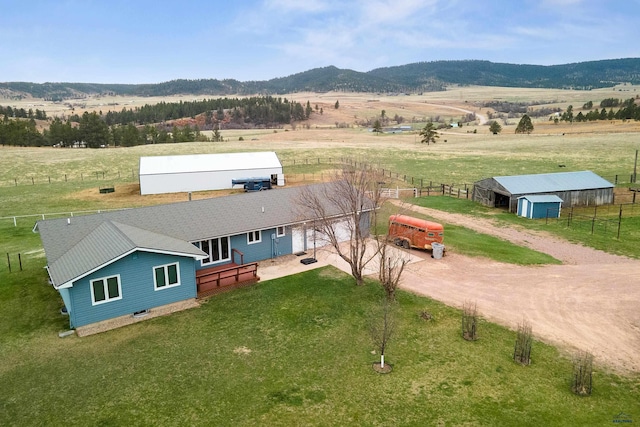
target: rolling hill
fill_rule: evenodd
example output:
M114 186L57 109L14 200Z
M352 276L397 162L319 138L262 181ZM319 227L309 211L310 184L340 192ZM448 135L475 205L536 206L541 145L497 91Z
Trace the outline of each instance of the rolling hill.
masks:
M307 91L316 92L339 91L362 92L420 92L444 90L449 84L541 88L593 89L623 83L640 84L640 58L626 58L547 66L499 63L479 60L421 62L399 66L380 68L365 72L361 72L329 66L265 81L249 81L243 82L233 79L198 79L194 80L180 79L154 84L35 83L21 82L10 82L0 83L0 95L10 98L21 98L30 97L57 100L79 98L94 94L130 95L135 96L162 96L186 94L218 96L256 94L280 94Z

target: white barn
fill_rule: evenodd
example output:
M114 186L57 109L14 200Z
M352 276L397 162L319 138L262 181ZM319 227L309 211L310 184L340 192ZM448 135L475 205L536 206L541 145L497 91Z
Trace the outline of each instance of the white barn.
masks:
M140 190L141 195L214 190L232 188L232 179L267 177L279 186L284 185L283 167L275 152L246 152L244 153L233 153L163 156L141 157L139 170Z

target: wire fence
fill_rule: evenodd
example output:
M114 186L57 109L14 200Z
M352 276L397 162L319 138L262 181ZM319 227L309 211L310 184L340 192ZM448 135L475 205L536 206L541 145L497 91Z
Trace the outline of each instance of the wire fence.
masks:
M327 166L328 165L362 167L378 171L383 177L395 179L420 189L429 194L444 190L448 196L466 197L466 192L474 185L467 183L450 183L434 182L433 178L421 177L395 171L378 163L361 162L347 157L315 157L313 158L287 158L280 160L284 170L288 169L294 175L299 173L298 169ZM10 178L0 179L0 187L47 184L66 183L73 182L126 180L135 181L139 178L139 171L135 169L129 170L109 170L70 172L55 174L35 171ZM631 174L619 174L602 177L615 185L636 184L636 174ZM462 196L457 196L459 188ZM313 170L306 173L314 173Z
M16 215L0 217L0 221L12 222L14 227L18 227L18 222L22 227L23 222L27 222L30 226L34 225L37 221L41 220L65 217L69 217L99 213L119 210L130 209L132 208L123 208L121 209L107 209L93 210L73 211L63 212L45 213L22 215Z
M136 170L126 171L115 170L117 171L100 171L72 173L64 173L57 175L37 173L29 173L25 175L13 178L9 180L0 181L0 187L23 186L32 186L46 184L70 183L103 181L126 180L136 181L138 177L138 173Z
M637 216L640 212L640 207L635 203L624 203L613 205L603 205L588 207L573 207L562 210L559 216L557 209L547 209L546 224L555 224L564 226L592 235L605 235L614 236L619 240L624 220L628 218Z

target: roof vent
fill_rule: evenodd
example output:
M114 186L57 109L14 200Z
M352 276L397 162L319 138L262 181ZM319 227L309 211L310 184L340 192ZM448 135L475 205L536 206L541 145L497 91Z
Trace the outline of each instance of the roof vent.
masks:
M67 225L70 225L71 221L71 219L69 218L67 218Z

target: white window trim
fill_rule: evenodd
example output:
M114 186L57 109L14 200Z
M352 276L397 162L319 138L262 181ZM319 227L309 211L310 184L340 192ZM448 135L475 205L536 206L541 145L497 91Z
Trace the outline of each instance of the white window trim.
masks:
M251 231L247 233L247 244L250 245L259 243L263 240L261 240L262 235L261 230L254 230L256 231ZM252 241L250 241L250 236L252 235L254 236L254 240ZM257 239L255 239L256 235L257 232Z
M163 290L169 288L180 286L181 283L180 278L180 266L178 262L173 262L175 263L170 263L162 265L154 266L152 269L153 278L154 282L154 290L157 291ZM168 279L168 267L172 265L176 265L177 279L177 283L173 284L168 284L169 280ZM165 280L166 285L162 287L158 287L157 282L155 271L159 268L163 268L164 272Z
M276 237L284 237L286 234L286 230L285 226L280 226L282 227L276 227ZM280 230L282 231L280 234Z
M92 302L92 306L104 304L110 302L122 299L122 291L120 273L115 275L107 276L90 280L90 290ZM102 280L104 284L105 296L105 300L96 302L95 299L93 283ZM109 298L108 291L107 280L114 277L117 279L118 287L118 297L113 298Z
M201 262L201 267L213 265L224 262L232 260L231 243L231 236L223 236L218 238L216 238L220 241L226 237L227 241L227 249L228 257L219 259L220 260L205 262L203 259ZM212 241L216 239L205 239L209 242L209 248L211 252ZM198 248L202 249L202 241L198 241ZM219 249L222 249L222 243L220 243ZM210 260L212 254L208 254L210 255Z

